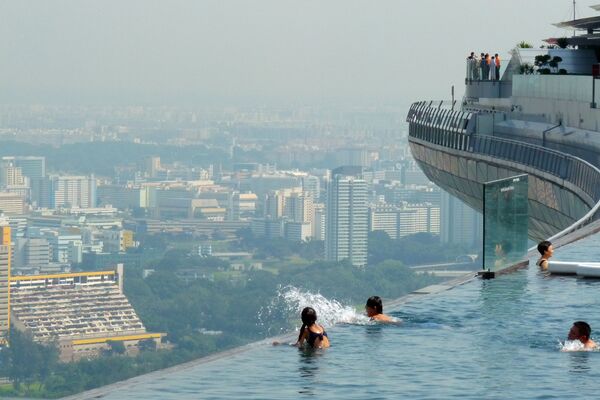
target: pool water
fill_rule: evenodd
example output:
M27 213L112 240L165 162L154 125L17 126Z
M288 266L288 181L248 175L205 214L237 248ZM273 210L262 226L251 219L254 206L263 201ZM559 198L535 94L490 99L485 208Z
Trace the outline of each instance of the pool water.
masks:
M530 268L489 281L474 280L445 292L412 300L390 314L405 321L399 326L360 324L342 324L327 328L333 346L327 350L307 351L288 346L260 345L253 349L230 357L197 365L187 370L150 379L138 378L139 383L119 388L103 397L109 399L159 398L164 399L292 399L307 398L330 399L395 399L399 398L438 399L450 398L471 399L537 399L598 398L600 387L600 352L560 352L559 340L564 340L573 321L583 319L600 332L600 280L547 276L538 271L532 260ZM555 251L555 260L600 261L600 234Z

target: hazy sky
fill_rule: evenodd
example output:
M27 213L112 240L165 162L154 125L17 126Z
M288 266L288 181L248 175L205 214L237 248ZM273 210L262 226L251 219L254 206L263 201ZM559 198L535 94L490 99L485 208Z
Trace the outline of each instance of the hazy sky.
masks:
M462 92L466 55L471 51L497 52L507 58L507 51L522 39L540 45L543 38L565 35L565 31L554 27L552 23L572 18L572 0L363 0L240 0L152 1L104 0L98 1L0 0L0 103L108 104L291 105L306 104L311 105L332 104L366 106L403 104L413 100L448 98L452 83ZM578 17L595 15L589 7L600 0L577 0Z

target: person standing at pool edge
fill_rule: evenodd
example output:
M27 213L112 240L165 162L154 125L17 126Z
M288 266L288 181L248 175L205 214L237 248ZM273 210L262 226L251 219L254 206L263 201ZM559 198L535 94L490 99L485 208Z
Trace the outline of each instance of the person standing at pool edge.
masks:
M543 241L538 244L537 248L541 255L540 259L535 264L540 267L540 269L544 271L548 269L548 260L552 257L553 253L553 247L551 241Z
M316 311L310 307L306 307L302 310L301 319L303 324L300 330L296 346L301 347L306 343L313 348L326 348L330 346L329 338L323 327L316 323L317 317Z
M383 307L381 298L378 296L371 296L367 301L365 307L366 312L368 317L375 321L382 322L394 322L391 318L383 313Z
M589 324L584 321L577 321L573 323L573 324L568 334L568 340L578 340L583 344L585 349L597 349L597 344L590 338L591 334L591 328Z

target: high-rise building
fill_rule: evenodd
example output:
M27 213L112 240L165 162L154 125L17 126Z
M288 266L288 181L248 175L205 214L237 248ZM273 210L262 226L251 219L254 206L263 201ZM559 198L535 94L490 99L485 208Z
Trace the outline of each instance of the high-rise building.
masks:
M247 220L247 219L255 216L256 208L256 203L258 199L255 193L240 193L235 191L230 193L230 201L228 207L228 219L230 220L237 221L241 219Z
M41 178L45 177L46 173L45 162L45 157L37 156L14 156L12 157L3 157L2 160L12 162L14 166L19 167L21 170L22 176L26 177L32 180L37 178Z
M48 177L43 177L41 178L35 178L31 180L31 195L32 203L36 206L40 208L54 208L53 189L53 181Z
M332 178L328 185L326 214L325 259L332 261L348 260L353 266L366 266L367 262L368 218L367 191L367 184L361 177L363 167L341 167L332 171Z
M11 186L19 185L24 185L25 181L20 167L15 166L13 162L3 160L0 166L0 186L4 187Z
M11 266L11 231L9 226L2 226L0 229L0 342L5 343L9 335L10 323L10 284L9 282Z
M427 232L432 234L439 235L440 233L440 207L432 205L427 203L428 204L411 205L408 207L418 210L418 214L420 223L421 223L420 228L423 232Z
M146 175L149 177L153 178L157 177L159 171L161 171L161 164L160 157L159 157L153 156L155 157L149 157L145 159L145 163L144 167Z
M314 217L312 227L312 235L315 240L325 241L325 232L326 218L325 205L322 203L316 203L312 206L314 206Z
M16 193L4 192L0 192L0 211L6 214L23 214L25 209L24 198L20 195Z
M316 176L309 175L302 178L302 188L303 192L310 194L314 200L318 200L320 197L320 179Z
M369 227L370 231L385 231L391 239L397 239L398 237L399 211L397 206L385 204L380 204L369 208Z
M85 176L56 176L52 177L53 208L64 207L94 208L96 204L96 180L93 174L89 177Z
M305 193L293 193L285 200L285 210L284 214L291 222L312 223L314 216L313 201L313 197Z

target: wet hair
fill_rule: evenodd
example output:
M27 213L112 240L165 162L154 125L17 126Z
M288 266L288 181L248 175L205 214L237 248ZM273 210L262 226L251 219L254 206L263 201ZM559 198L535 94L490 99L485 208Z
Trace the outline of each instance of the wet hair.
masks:
M579 332L579 337L584 336L588 338L586 339L590 339L591 333L591 328L589 324L587 322L583 321L575 321L573 325L577 327Z
M383 306L381 298L378 296L371 296L367 301L366 306L369 307L374 308L378 314L382 314L383 312Z
M317 319L317 314L315 310L311 307L306 307L302 310L301 315L301 319L303 324L300 330L298 340L300 340L301 339L305 329L309 327L315 323Z
M544 254L552 244L551 242L546 240L547 241L543 241L538 244L537 248L540 254L543 256Z

